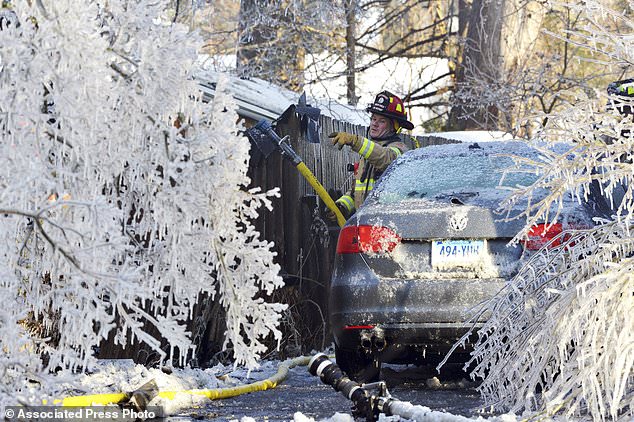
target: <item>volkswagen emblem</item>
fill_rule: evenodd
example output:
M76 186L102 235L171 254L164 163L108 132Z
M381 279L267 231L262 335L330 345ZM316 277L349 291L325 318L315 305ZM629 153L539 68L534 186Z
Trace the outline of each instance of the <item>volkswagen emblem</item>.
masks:
M449 226L455 231L460 231L464 230L467 226L468 222L468 218L466 214L454 214L456 215L452 215L449 221Z

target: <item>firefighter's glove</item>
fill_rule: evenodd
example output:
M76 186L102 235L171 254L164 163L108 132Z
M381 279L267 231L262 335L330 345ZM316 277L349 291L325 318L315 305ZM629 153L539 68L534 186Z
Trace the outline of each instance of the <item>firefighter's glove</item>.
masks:
M327 219L331 222L337 222L337 218L335 213L332 210L328 209L327 210L325 214Z
M332 139L332 144L337 146L340 151L346 144L352 147L355 143L360 143L361 138L357 135L347 133L343 132L333 132L327 136Z
M338 221L335 212L329 209L327 209L325 213L326 218L331 222L332 222L336 223ZM347 214L347 212L342 205L337 204L337 206L344 217L344 219Z
M354 199L349 195L342 195L335 203L337 207L346 220L355 210L354 205ZM326 210L326 216L330 221L335 222L337 221L336 213L329 209Z

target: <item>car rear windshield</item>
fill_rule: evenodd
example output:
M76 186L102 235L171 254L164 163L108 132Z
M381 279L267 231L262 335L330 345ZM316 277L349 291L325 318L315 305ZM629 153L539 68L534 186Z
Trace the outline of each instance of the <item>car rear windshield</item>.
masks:
M390 203L407 199L424 198L434 199L458 193L469 194L479 194L484 191L494 191L505 192L499 186L513 187L518 186L527 186L533 183L537 177L534 173L503 173L514 163L510 157L495 153L490 148L480 151L466 151L465 147L462 152L455 155L439 154L420 154L409 157L404 156L402 161L395 163L384 176L376 190L375 195L380 203Z

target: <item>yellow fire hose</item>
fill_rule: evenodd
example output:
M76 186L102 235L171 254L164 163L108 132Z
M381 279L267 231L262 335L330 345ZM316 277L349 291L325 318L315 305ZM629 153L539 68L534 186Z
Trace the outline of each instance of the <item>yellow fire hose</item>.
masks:
M289 370L297 366L307 365L312 357L304 356L285 361L280 365L276 374L266 379L249 384L233 387L214 389L202 389L175 391L162 391L158 393L158 396L165 399L172 400L179 394L186 394L190 395L203 396L211 400L229 398L248 393L267 390L275 388L287 378ZM98 405L119 404L129 399L133 393L108 393L106 394L98 394L78 396L72 396L61 399L57 399L53 401L53 405L60 405L66 407L80 407ZM45 400L43 404L48 404Z
M267 121L262 120L257 124L245 132L245 133L266 157L273 150L277 150L282 154L283 158L287 159L293 164L312 187L325 204L336 216L338 225L342 228L346 221L340 210L328 193L314 175L303 162L300 156L296 153L288 142L289 136L282 138L275 132Z
M345 224L346 220L342 214L338 207L325 189L317 179L314 175L302 161L295 166L301 174L313 188L319 197L323 200L325 205L332 211L333 211L337 219L338 224L341 228Z

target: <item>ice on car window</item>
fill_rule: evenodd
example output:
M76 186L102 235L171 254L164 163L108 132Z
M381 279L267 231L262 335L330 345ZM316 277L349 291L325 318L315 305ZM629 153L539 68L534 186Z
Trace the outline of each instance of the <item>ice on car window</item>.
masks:
M434 199L445 198L457 193L462 196L475 196L481 191L495 190L500 184L503 174L502 186L529 185L535 181L537 176L531 173L508 173L504 176L504 170L513 164L513 160L508 156L504 156L505 151L491 147L468 149L467 145L458 145L440 149L432 150L428 153L423 152L411 155L395 165L385 174L376 192L377 198L381 203L391 203L404 200L421 198ZM518 148L522 154L526 155L526 149ZM442 152L434 154L436 150Z

